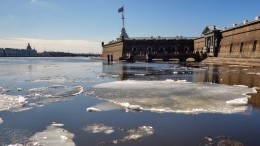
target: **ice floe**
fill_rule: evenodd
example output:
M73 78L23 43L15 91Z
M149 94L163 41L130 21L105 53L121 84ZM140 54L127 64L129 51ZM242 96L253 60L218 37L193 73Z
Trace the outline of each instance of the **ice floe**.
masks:
M110 134L114 132L114 128L109 126L107 126L103 124L91 124L93 125L89 125L83 128L83 131L91 133L99 133Z
M74 134L60 127L63 127L63 124L58 124L54 123L50 125L44 130L45 131L35 133L32 137L29 138L29 142L30 141L27 145L38 145L36 146L45 145L54 145L71 146L75 146L77 145L73 142Z
M2 122L4 122L2 118L0 118L0 125L4 123Z
M219 136L215 137L207 136L209 137L205 137L204 141L199 144L199 146L245 146L240 142L238 141L228 137L224 136Z
M140 127L129 129L120 128L120 130L124 131L129 134L121 139L114 140L110 141L105 141L100 143L100 145L113 144L123 143L125 142L136 141L142 139L144 137L150 136L150 135L154 134L154 128L150 126L140 126Z
M240 106L247 105L248 103L248 99L246 98L236 98L238 99L229 100L231 101L226 101L226 103L231 105Z
M10 144L6 146L24 146L21 144L15 143L17 144Z
M0 111L8 110L12 110L16 109L21 108L26 105L27 101L27 99L25 97L21 96L8 95L4 95L0 94Z
M219 113L228 114L232 113L245 112L248 108L246 101L249 97L246 93L254 93L256 92L255 88L249 88L245 86L236 85L234 86L230 86L221 84L205 83L194 83L188 82L184 80L178 81L171 80L159 81L142 81L129 80L125 81L118 81L106 83L99 84L94 86L86 92L88 95L102 99L119 105L123 107L128 109L139 110L146 110L156 112L169 112L190 114L207 113Z
M10 91L12 90L10 89L5 89L2 87L0 87L0 94L4 94Z
M31 89L28 91L30 96L35 97L40 97L57 98L66 97L79 95L80 94L83 92L83 87L81 86L68 87L60 85L55 85L51 86L38 88L35 88Z
M73 82L84 82L84 80L80 79L73 79L66 77L62 77L56 76L58 77L43 77L36 79L30 81L33 82L43 82L58 83Z
M149 136L153 134L154 134L154 128L150 126L142 126L135 128L116 128L109 126L107 126L103 124L90 124L92 125L87 125L87 126L83 128L83 131L94 134L101 133L106 134L110 134L116 131L116 130L121 131L123 131L127 133L127 136L125 136L119 139L108 141L104 141L99 143L101 144L98 145L115 144L122 143L131 141L135 141L139 140L144 137Z
M94 107L90 107L85 110L88 112L98 112L102 110L99 109Z
M87 110L85 111L92 112L107 111L119 109L123 109L122 106L120 106L116 104L109 102L101 102L103 103L99 103L93 106L86 109Z

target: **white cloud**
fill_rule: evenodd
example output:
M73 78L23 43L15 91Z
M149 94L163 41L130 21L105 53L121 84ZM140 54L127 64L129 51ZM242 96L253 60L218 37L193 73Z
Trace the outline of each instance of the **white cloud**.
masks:
M41 39L21 38L15 38L11 39L0 39L0 44L1 44L0 48L17 48L22 49L26 48L28 42L29 43L30 43L33 49L35 46L35 48L38 52L49 51L71 52L74 53L90 53L88 52L95 53L101 53L102 49L101 48L101 42L90 41L84 40L68 40L70 39L64 40L59 40Z
M49 2L45 0L31 0L30 3L30 4L34 5L43 6L47 6L48 7L49 6Z
M31 0L31 3L35 3L40 2L40 0Z

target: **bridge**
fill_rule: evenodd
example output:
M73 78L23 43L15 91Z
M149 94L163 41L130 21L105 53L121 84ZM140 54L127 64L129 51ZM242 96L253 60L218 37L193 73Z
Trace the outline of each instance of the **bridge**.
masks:
M146 54L146 56L142 56L132 55L128 58L125 60L130 62L138 60L146 60L147 62L151 62L156 59L157 60L170 61L170 59L178 59L180 63L181 62L187 62L185 61L189 58L193 58L196 62L199 62L207 58L207 54L205 53L177 53L179 54L173 53L157 53L155 54Z

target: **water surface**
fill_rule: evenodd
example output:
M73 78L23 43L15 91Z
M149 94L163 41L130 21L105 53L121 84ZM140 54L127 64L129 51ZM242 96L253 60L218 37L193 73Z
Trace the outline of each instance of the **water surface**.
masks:
M256 92L260 86L260 68L244 66L222 65L210 65L195 63L180 64L159 62L155 63L118 63L108 64L101 61L88 58L0 58L0 132L0 145L37 143L42 144L49 142L63 142L59 145L127 145L148 145L153 146L162 145L166 146L177 145L198 145L205 141L206 136L216 137L221 136L230 137L246 145L260 145L258 138L260 127L259 93ZM67 131L55 137L48 136L49 132L53 134L55 130ZM38 136L42 139L34 138Z

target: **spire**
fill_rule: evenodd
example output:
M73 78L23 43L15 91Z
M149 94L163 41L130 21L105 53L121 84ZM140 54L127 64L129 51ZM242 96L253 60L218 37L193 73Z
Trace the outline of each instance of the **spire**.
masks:
M126 33L124 19L125 21L124 14L124 7L122 7L118 9L118 13L122 13L122 26L123 24L119 37L122 38L129 38L128 34Z
M26 49L28 50L32 50L31 45L30 47L30 43L29 42Z

